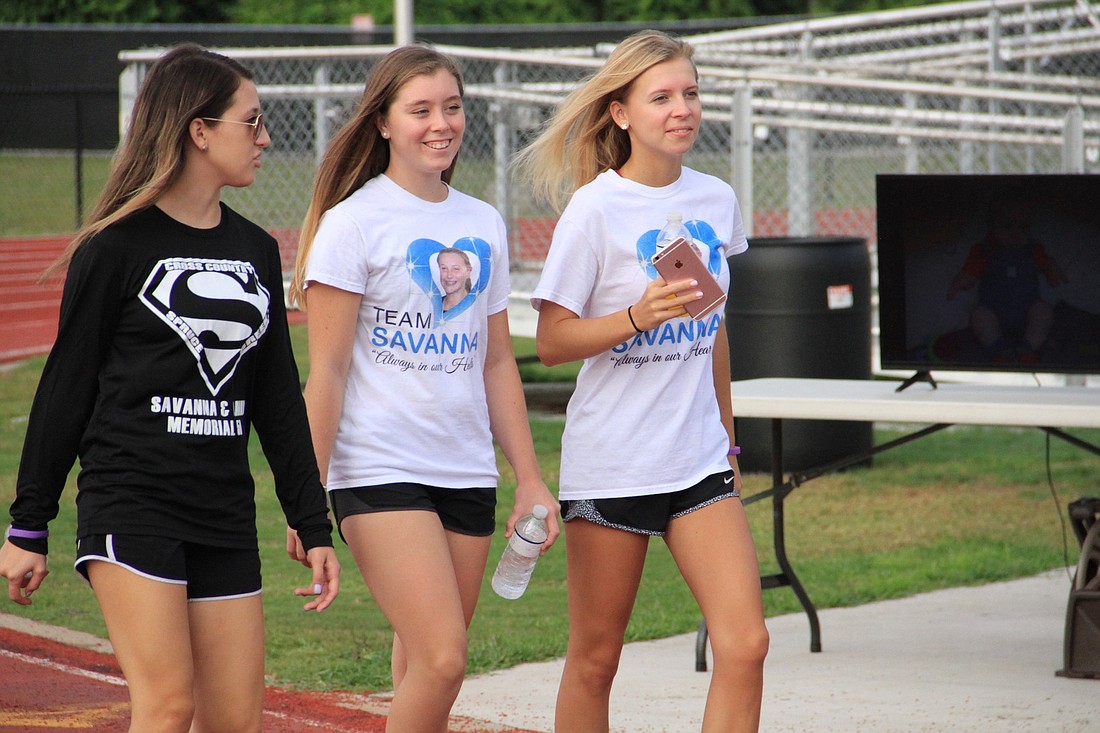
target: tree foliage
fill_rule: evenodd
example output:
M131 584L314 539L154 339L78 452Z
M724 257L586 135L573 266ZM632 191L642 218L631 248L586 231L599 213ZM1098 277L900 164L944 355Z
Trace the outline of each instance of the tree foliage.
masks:
M809 14L824 15L927 4L926 0L431 0L414 0L415 23L419 25L633 22L721 18L760 17ZM371 15L378 26L394 23L394 0L32 0L0 0L0 23L226 23L272 25L349 25L354 15Z
M359 14L372 14L378 23L392 21L392 1L387 3L380 0L235 0L229 3L230 22L243 24L278 25L349 25L353 16ZM388 8L387 16L390 20L382 21L373 6Z
M220 0L32 0L0 0L0 22L60 24L95 23L160 24L177 23L218 23L231 22L229 13L233 8L233 3Z

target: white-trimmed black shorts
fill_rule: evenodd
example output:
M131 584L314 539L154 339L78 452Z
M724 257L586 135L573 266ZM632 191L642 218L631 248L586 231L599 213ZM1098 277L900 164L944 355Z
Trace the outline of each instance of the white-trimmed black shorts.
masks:
M567 522L577 519L583 519L602 526L650 536L664 536L670 521L724 499L738 497L739 493L734 487L734 475L731 471L710 475L691 487L667 493L616 498L565 500L560 501L563 520Z
M262 589L259 550L216 547L156 536L121 534L98 534L78 539L75 568L88 581L87 562L95 560L116 564L142 577L159 582L186 586L189 601L223 600L260 594Z

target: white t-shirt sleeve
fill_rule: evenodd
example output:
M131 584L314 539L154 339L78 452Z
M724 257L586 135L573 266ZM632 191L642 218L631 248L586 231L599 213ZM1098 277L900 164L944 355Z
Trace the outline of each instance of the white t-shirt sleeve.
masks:
M563 217L555 228L551 244L540 279L531 298L531 305L538 311L544 299L554 302L582 317L587 316L587 307L599 275L599 261L584 233Z
M305 285L308 289L309 282L317 282L354 293L365 293L368 281L367 248L366 240L356 220L336 209L329 211L322 217L311 248L305 272Z
M733 202L733 219L730 239L726 245L725 256L730 256L742 253L748 249L748 245L739 201L734 195Z

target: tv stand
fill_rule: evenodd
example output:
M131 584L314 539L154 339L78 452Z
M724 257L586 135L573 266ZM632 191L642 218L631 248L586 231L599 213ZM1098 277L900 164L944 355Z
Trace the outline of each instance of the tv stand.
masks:
M900 392L915 383L921 381L930 383L934 390L939 387L929 371L916 371L912 376L902 382L895 390L895 392Z

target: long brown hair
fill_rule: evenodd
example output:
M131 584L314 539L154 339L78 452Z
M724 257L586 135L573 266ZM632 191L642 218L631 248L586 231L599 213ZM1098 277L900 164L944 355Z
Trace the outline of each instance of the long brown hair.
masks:
M155 204L165 190L178 180L183 170L189 123L197 117L220 117L231 105L242 80L253 80L253 73L237 61L192 43L175 46L154 63L142 82L135 100L128 130L113 159L105 186L97 202L64 252L43 274L43 278L66 268L76 250L94 236L109 226Z
M381 136L379 127L400 91L409 80L421 76L430 76L440 69L446 69L457 81L460 96L464 90L460 68L452 58L428 46L412 45L398 48L386 55L370 73L362 96L352 117L334 137L318 168L310 203L301 229L294 276L289 291L290 302L305 308L304 278L310 252L321 218L326 211L349 196L369 180L383 173L389 165L389 145ZM457 161L457 156L442 174L442 181L450 183Z
M560 211L565 197L592 180L603 170L620 168L629 158L631 151L629 135L613 123L609 111L611 102L624 100L638 77L654 65L679 58L692 59L694 48L688 43L657 30L645 30L636 33L623 40L609 56L603 66L566 97L537 138L516 156L515 165L532 187L536 198L546 201Z

